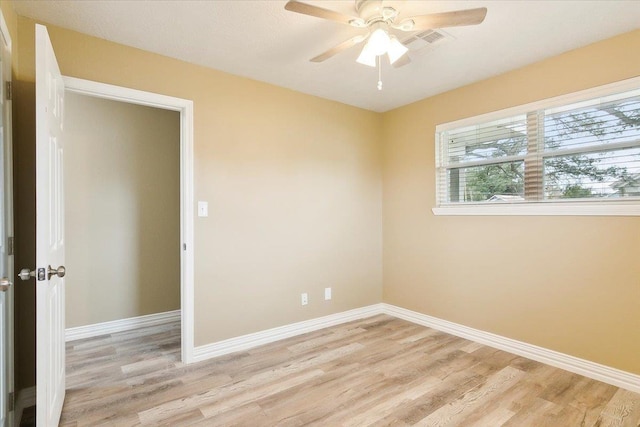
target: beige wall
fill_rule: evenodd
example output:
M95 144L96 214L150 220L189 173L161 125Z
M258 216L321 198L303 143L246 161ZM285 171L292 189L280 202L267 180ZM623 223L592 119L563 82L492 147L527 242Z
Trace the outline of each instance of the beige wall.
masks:
M195 128L195 199L209 201L209 218L195 218L195 344L201 345L236 336L380 302L382 293L381 162L380 115L373 113L90 37L49 25L49 30L62 74L194 100ZM34 76L34 21L19 16L18 27L21 43L18 75L21 80L32 83ZM324 287L333 287L333 301L322 301ZM309 306L300 306L300 292L309 292Z
M180 114L176 112L75 94L67 93L65 101L65 195L65 238L68 243L66 250L66 327L73 327L180 309Z
M640 31L635 31L395 110L384 115L384 301L420 312L636 373L640 373L640 315L638 308L640 297L640 217L456 217L434 216L431 211L435 203L435 125L640 75Z

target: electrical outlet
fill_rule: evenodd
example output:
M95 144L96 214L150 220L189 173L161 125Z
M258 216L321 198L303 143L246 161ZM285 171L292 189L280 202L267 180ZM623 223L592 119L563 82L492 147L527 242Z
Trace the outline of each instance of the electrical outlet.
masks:
M324 289L324 299L327 300L331 300L332 296L332 289L329 287Z
M306 293L302 293L301 296L301 303L303 306L308 304L308 294Z

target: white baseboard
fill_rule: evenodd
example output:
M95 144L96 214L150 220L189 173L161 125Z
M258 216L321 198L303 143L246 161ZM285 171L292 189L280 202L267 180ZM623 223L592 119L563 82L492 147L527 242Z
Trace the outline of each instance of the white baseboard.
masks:
M14 415L15 425L19 426L22 419L22 415L25 408L28 408L36 404L36 387L32 386L18 391L17 396L15 402Z
M194 352L194 361L196 362L231 353L244 350L268 343L314 331L339 324L368 317L382 313L382 303L347 311L313 319L270 329L233 338L201 346L195 347Z
M640 375L638 375L544 348L451 322L388 304L382 304L382 311L386 314L418 324L442 331L457 336L537 361L613 385L635 392L640 394Z
M438 330L556 367L635 392L640 393L640 375L631 373L565 354L491 333L483 331L392 305L381 303L262 331L241 336L201 346L195 347L193 354L193 363L243 350L336 325L380 314L385 314ZM180 318L180 310L67 329L65 338L69 341L170 322Z
M181 316L181 310L175 310L166 312L140 316L101 323L77 327L69 328L65 329L65 337L67 342L70 341L98 336L107 334L132 330L138 328L159 325L179 320Z

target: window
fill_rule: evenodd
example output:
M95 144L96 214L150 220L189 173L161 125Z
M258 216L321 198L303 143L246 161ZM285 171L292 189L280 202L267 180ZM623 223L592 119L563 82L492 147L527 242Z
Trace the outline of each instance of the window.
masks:
M463 208L472 212L475 206L480 213L530 213L553 207L559 213L573 214L568 206L587 205L598 205L597 214L604 213L602 207L607 204L626 205L615 212L640 212L640 79L626 82L490 114L440 126L436 130L437 154L437 197L438 213L447 213L447 208ZM629 210L629 204L636 205Z

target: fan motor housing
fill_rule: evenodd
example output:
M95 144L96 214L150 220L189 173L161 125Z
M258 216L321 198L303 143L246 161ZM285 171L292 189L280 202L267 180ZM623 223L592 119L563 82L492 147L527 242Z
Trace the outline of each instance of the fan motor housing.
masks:
M355 8L361 18L368 21L377 16L382 16L383 4L383 0L355 0Z

